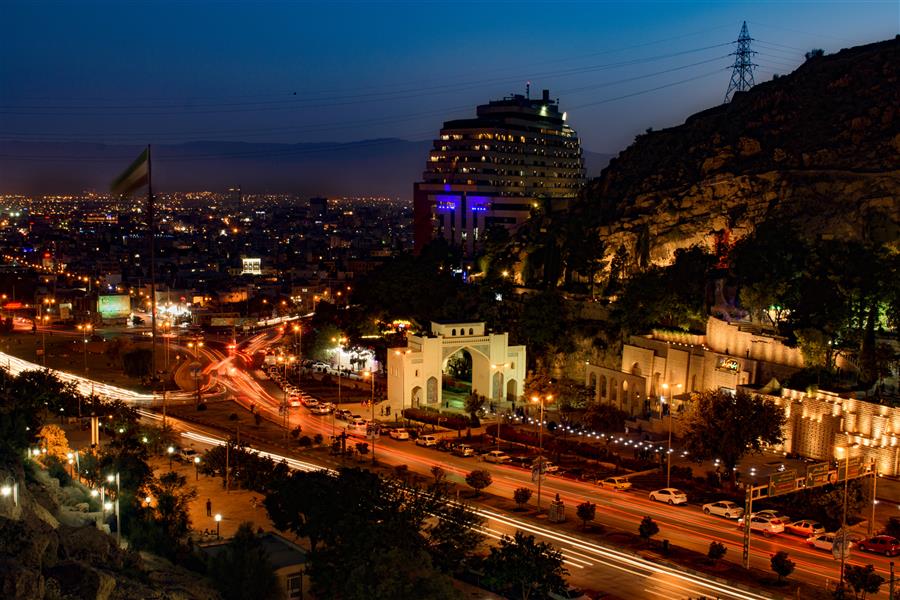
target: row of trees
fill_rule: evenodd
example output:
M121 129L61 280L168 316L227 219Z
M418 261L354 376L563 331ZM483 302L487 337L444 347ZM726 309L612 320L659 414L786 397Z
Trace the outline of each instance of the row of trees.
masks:
M482 519L467 506L447 499L445 480L436 473L434 484L427 488L408 485L401 479L388 479L360 469L342 469L337 474L326 472L295 472L274 483L263 504L276 527L308 539L310 544L309 569L313 593L318 597L339 597L347 600L380 597L458 598L459 594L452 586L450 576L464 572L483 571L488 586L518 598L543 597L547 592L565 586L562 556L549 546L535 542L533 537L517 534L515 538L505 538L485 556L479 554ZM481 487L482 481L473 475L473 483Z

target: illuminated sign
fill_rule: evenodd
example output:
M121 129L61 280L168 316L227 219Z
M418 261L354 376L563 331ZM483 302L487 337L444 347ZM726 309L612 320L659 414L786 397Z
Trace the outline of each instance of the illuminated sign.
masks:
M436 198L436 206L437 210L444 211L449 211L456 210L459 197L454 195L438 195Z
M261 258L242 258L242 270L240 274L261 275Z
M738 372L740 369L740 365L739 361L733 358L725 357L719 357L716 368L719 370L728 371L734 373Z
M131 299L129 295L102 295L98 297L98 311L103 319L108 319L125 318L129 316L131 312Z

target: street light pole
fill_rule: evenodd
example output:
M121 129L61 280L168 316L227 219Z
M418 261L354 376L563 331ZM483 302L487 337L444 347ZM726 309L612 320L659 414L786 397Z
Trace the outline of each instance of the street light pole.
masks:
M543 433L544 411L544 401L553 399L551 394L546 396L536 396L532 397L532 400L540 403L539 439L539 453L538 462L537 485L537 506L539 512L541 508L541 486L544 469L543 450Z
M371 398L370 396L371 414L372 450L372 465L376 464L376 457L375 453L376 445L376 429L374 411L374 382L375 378L374 373L370 370L364 371L364 376L371 379Z
M667 479L666 488L670 487L671 477L672 444L672 413L673 405L671 396L669 396L667 406L668 404L668 417L669 415L668 424L668 441L667 464ZM667 383L663 383L662 388L668 392L670 385ZM674 387L681 388L683 384L678 384ZM664 399L661 404L667 404Z

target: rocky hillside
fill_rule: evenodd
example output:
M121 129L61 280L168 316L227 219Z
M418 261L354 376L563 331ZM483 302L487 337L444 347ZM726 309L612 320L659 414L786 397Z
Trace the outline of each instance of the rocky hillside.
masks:
M732 102L692 115L683 125L642 135L616 158L589 187L586 201L600 203L608 253L623 245L636 265L668 262L676 249L698 244L712 245L714 234L729 225L737 238L765 218L782 218L801 221L810 234L867 239L896 244L900 236L900 79L900 37L887 41L843 50L837 54L812 58L794 72L735 95Z
M9 496L0 497L0 598L22 600L213 600L220 598L209 581L156 556L119 549L113 536L97 528L98 513L88 512L89 502L88 491L76 483L62 488L57 481L38 468L10 471L0 465L0 482L18 481L18 504Z

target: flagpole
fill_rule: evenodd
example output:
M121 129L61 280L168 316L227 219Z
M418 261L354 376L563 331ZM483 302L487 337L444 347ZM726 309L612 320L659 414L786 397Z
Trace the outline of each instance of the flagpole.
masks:
M148 198L148 224L150 240L150 266L151 284L150 288L151 302L151 382L152 390L155 394L157 381L156 366L157 327L156 316L156 281L155 258L155 209L152 188L152 166L151 147L148 143L147 150ZM163 427L167 425L164 418Z

